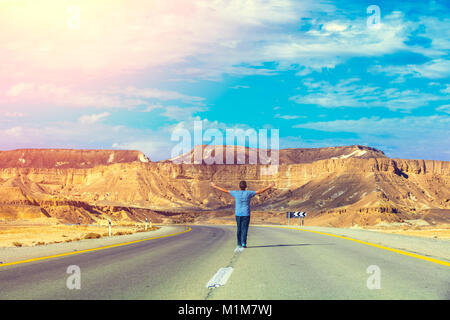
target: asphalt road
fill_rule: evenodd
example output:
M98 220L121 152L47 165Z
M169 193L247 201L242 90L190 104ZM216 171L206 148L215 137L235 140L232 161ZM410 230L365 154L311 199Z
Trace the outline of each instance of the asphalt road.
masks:
M158 239L112 248L16 265L0 267L0 299L252 299L401 299L450 299L450 267L347 240L313 233L287 229L250 226L248 248L240 253L235 253L235 228L231 226L192 226L192 231L176 236ZM217 288L207 288L206 285L219 269L224 267L232 267L233 271L225 285ZM65 282L72 275L67 273L67 268L71 265L79 266L81 273L81 288L69 290ZM375 275L366 271L370 265L379 271L380 289L368 289L367 279Z

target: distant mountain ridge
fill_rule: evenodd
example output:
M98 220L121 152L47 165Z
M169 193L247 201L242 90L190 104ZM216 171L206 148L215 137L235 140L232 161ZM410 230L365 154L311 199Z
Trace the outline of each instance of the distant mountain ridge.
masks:
M200 145L194 147L192 150L179 156L163 161L168 162L200 164L213 164L217 156L222 159L222 163L234 164L250 164L251 154L253 152L254 164L266 164L274 152L270 150L252 148L240 146L228 146ZM374 148L357 145L351 146L334 147L318 148L290 148L278 150L278 164L288 164L309 163L320 160L331 159L359 158L363 159L374 158L386 158L385 154L381 151ZM227 153L230 149L234 154L231 163L227 162ZM223 151L216 156L216 148ZM196 160L202 158L202 163ZM260 157L260 150L262 155L262 160Z
M18 149L9 151L0 151L0 168L12 168L16 167L27 168L92 168L99 165L106 165L118 163L124 163L141 162L146 163L152 161L143 153L136 150L107 150L85 149ZM374 148L357 145L352 146L319 148L291 148L279 150L279 164L309 163L320 160L329 159L362 158L360 159L377 158L386 158L385 154L381 151ZM216 155L214 149L217 146L201 145L203 146L196 146L190 151L177 157L159 162L174 162L198 164L195 160L195 153L199 151L202 156L203 164L214 164L213 159ZM221 146L223 151L222 155L223 163L226 163L227 156L226 153L227 148L233 149L234 154L232 164L250 164L249 156L252 151L259 155L258 149L238 146ZM271 156L271 150L264 150L263 155ZM256 164L263 164L258 156ZM243 154L244 158L238 158L239 152Z
M255 164L178 164L168 161L151 162L141 151L112 150L27 149L0 152L0 220L10 220L52 217L65 222L77 222L80 217L87 223L109 218L120 220L142 220L144 213L162 221L176 215L179 221L194 221L216 216L232 215L233 199L227 195L215 192L210 186L211 181L230 189L236 189L240 180L247 180L250 189L257 189L275 182L275 188L254 198L251 203L255 210L266 213L267 221L282 221L284 212L288 210L308 211L310 217L333 217L337 223L365 225L382 222L425 217L428 212L439 212L439 217L447 219L450 208L450 161L394 159L386 157L383 152L373 148L361 146L342 147L309 149L283 149L279 151L280 165L277 171L266 175L261 174L261 169L265 165ZM181 155L190 161L195 150ZM247 156L251 149L236 147L241 148Z
M105 165L117 163L151 162L142 152L134 150L117 150L61 149L17 149L9 151L0 151L0 168L12 168L16 167L21 168L92 168L101 165Z

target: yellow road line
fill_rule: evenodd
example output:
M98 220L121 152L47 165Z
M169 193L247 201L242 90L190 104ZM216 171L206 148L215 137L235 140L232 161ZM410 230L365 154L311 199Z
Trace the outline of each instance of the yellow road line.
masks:
M128 242L115 244L96 248L88 249L77 251L59 254L48 256L29 259L2 264L0 264L0 267L3 267L13 265L27 263L47 259L66 256L83 253L101 250L116 247L123 246L136 243L162 238L174 236L189 232L192 230L189 226L188 229L184 231L172 234L155 237L131 241Z
M315 233L334 237L349 240L367 245L390 251L398 253L404 255L424 260L432 262L438 264L450 267L450 262L440 260L405 251L388 247L383 246L372 243L351 238L323 232L316 231L297 228L290 227L276 226L261 226L264 227L270 227L275 228L290 229L302 231Z

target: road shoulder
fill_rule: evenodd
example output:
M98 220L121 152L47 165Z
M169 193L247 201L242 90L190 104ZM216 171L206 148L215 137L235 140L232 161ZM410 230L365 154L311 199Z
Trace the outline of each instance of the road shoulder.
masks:
M297 228L301 230L321 232L355 239L368 242L379 245L389 247L394 249L403 250L412 253L450 262L450 240L429 238L418 237L406 235L390 234L367 230L361 229L334 228L324 227L302 226L304 227L290 226L290 228ZM276 226L282 228L287 226Z
M186 230L184 226L161 226L158 230L134 233L134 234L109 237L105 237L97 239L85 239L73 242L65 243L60 243L29 247L10 247L0 248L0 265L13 262L67 253L91 249L133 241L156 237L165 236Z

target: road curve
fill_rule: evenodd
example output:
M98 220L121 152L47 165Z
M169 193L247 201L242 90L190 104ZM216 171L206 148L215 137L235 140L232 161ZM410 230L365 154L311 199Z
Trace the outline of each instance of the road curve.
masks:
M250 226L248 248L240 253L235 253L235 226L192 226L192 231L175 236L151 240L95 251L4 267L0 268L0 299L245 299L273 299L278 300L293 299L297 300L308 299L450 299L450 267L347 240L319 234L289 229ZM233 272L223 287L207 289L206 285L219 269L224 267L233 267ZM66 283L68 277L67 268L72 265L80 266L81 274L81 289L68 289ZM368 278L373 276L368 270L380 270L380 289L369 289L367 285Z

